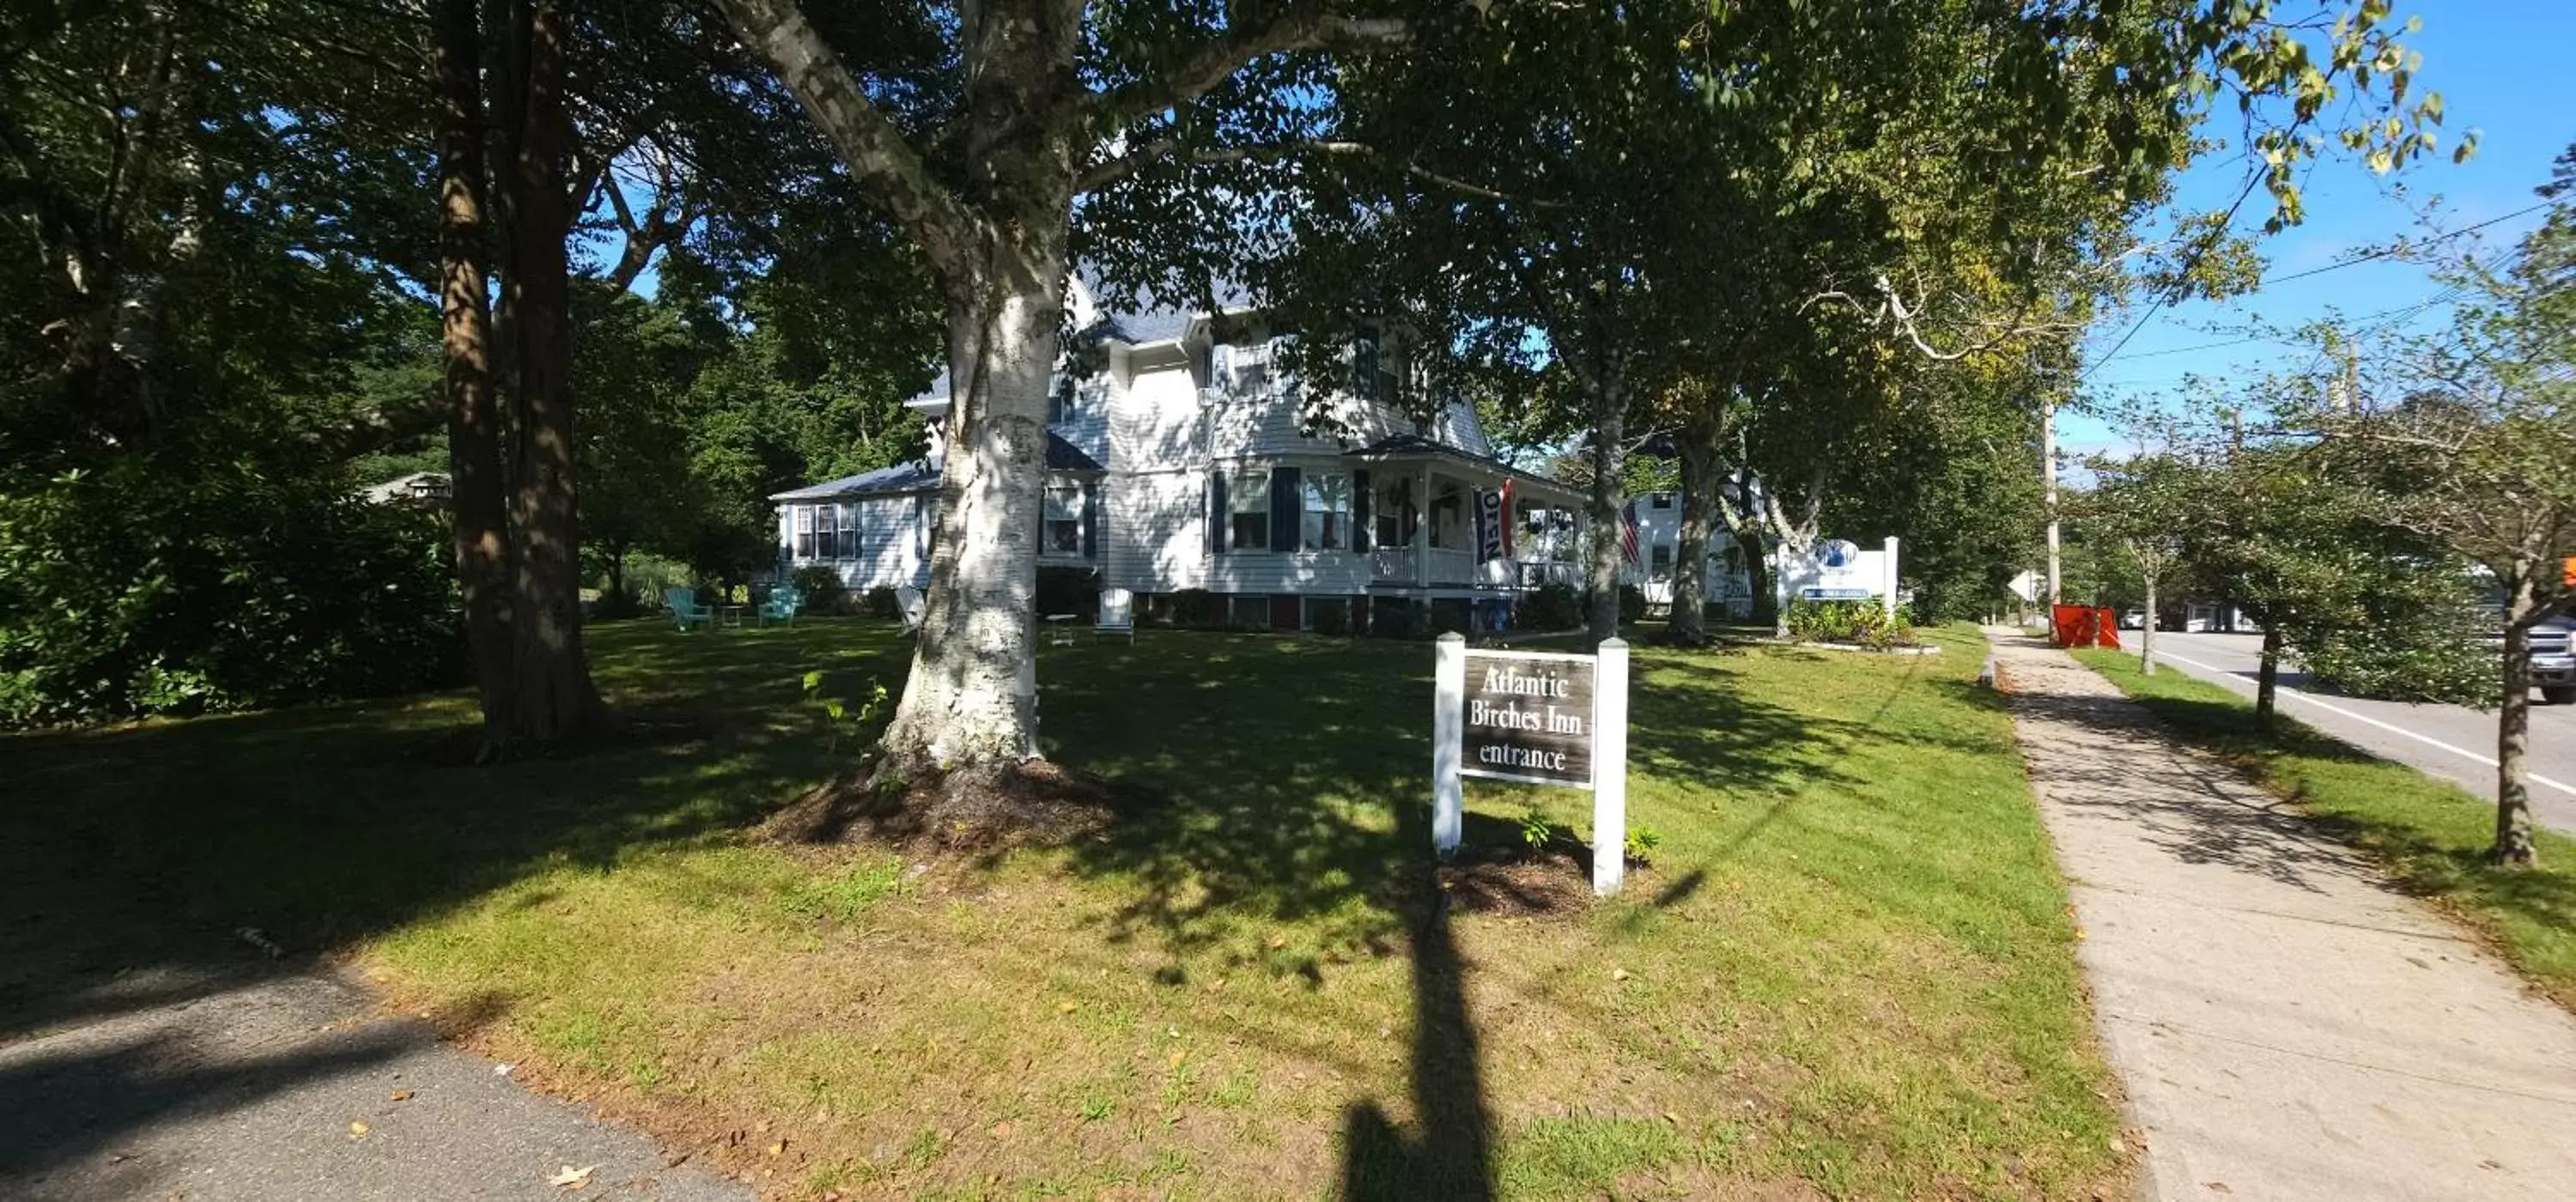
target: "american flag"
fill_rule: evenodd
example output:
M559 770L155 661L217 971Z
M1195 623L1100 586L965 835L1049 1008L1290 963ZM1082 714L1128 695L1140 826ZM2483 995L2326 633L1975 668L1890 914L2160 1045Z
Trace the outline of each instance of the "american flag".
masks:
M1621 510L1621 537L1623 558L1631 565L1640 562L1637 503L1632 498Z

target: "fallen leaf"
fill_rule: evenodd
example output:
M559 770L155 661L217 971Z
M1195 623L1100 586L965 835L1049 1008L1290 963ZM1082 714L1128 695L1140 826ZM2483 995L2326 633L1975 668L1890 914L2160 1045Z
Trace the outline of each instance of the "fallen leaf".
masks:
M1285 948L1288 938L1283 934L1274 934L1269 941L1268 946L1273 950Z
M563 1188L576 1189L586 1186L592 1174L602 1165L594 1164L578 1168L568 1165L563 1166L559 1172L548 1180L548 1184Z
M2216 1181L2204 1182L2204 1187L2214 1192L2222 1194L2232 1194L2232 1189L2223 1182Z
M990 1130L991 1136L996 1139L1006 1139L1011 1135L1014 1128L1012 1123L1008 1120L995 1123Z
M780 1140L771 1144L768 1149L768 1155L775 1157L783 1154L787 1146L786 1141Z
M368 1134L370 1130L369 1125L362 1121L354 1121L350 1123L351 1138L361 1138Z
M1631 975L1628 971L1623 968L1614 968L1611 976L1614 981L1625 981L1630 979Z
M506 1076L510 1075L514 1067L513 1063L505 1063L495 1064L493 1072L497 1075Z
M1167 1055L1167 1067L1177 1069L1186 1058L1186 1050L1175 1049Z
M1078 1003L1070 1000L1059 1002L1059 1007L1060 1012L1069 1014L1075 1012L1078 1008Z
M406 1089L392 1091L390 1099L395 1102L407 1101L414 1097L414 1091Z

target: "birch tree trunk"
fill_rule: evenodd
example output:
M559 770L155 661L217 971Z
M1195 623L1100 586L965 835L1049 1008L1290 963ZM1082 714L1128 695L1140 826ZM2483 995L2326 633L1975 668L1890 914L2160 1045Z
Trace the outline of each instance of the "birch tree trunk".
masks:
M925 614L909 681L883 742L889 768L911 779L962 771L973 774L1038 757L1032 630L1046 439L1045 414L1058 347L1064 254L1060 241L1024 252L1002 247L987 260L988 282L950 299L948 315L952 393Z
M1678 441L1681 508L1672 608L1667 630L1668 642L1699 647L1709 642L1705 626L1707 568L1712 531L1716 526L1720 484L1719 455L1724 426L1712 414L1694 413L1684 422Z
M443 384L449 443L453 556L460 586L487 752L508 741L513 653L507 621L507 597L510 587L506 501L492 391L484 218L484 112L479 83L481 47L478 0L442 0L437 15L440 156Z
M2505 627L2502 672L2503 693L2498 716L2498 795L2495 842L2489 854L2490 862L2505 867L2530 867L2536 863L2536 849L2530 804L2527 759L2529 728L2530 657L2529 632L2540 611L2530 570L2518 572L2510 587Z
M1613 365L1604 364L1583 382L1591 394L1593 413L1592 480L1589 501L1589 516L1594 535L1588 546L1587 580L1590 593L1590 611L1587 626L1588 638L1595 644L1618 635L1620 613L1620 573L1625 560L1621 512L1626 451L1624 382Z
M603 707L589 676L582 635L574 412L567 381L569 354L569 272L565 242L572 220L565 167L572 130L566 95L567 29L557 0L536 0L528 6L523 32L527 60L522 132L513 177L514 275L509 279L518 348L512 447L511 559L514 573L511 618L515 681L511 717L515 737L544 746L581 736L603 716Z

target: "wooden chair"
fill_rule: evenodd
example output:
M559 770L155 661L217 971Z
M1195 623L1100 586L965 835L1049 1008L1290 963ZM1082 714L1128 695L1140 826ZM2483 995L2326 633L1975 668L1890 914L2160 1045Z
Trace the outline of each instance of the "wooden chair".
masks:
M664 599L678 629L684 632L695 626L712 626L715 616L712 607L698 603L694 588L668 588L664 590Z
M791 585L778 585L772 587L757 614L758 625L765 626L774 620L791 626L802 605L801 592Z
M1109 588L1100 591L1098 615L1095 626L1095 635L1104 636L1123 635L1133 644L1135 635L1134 597L1132 591L1121 588Z

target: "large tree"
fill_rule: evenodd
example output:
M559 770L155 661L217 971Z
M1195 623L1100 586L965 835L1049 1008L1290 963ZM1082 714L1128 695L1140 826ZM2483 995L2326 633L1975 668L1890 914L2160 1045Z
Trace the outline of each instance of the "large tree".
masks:
M1077 196L1273 132L1192 120L1204 97L1320 86L1313 72L1281 65L1295 52L1332 44L1381 44L1402 37L1404 25L1309 5L1259 6L988 0L918 21L941 32L944 42L918 75L895 84L854 67L848 51L876 35L865 22L821 25L792 0L721 0L744 41L777 69L859 184L909 234L927 262L944 308L951 391L927 613L906 690L883 740L885 778L942 783L954 794L983 789L1037 752L1031 623L1047 400L1058 365L1065 284L1074 255ZM909 112L895 105L899 95L923 101Z

